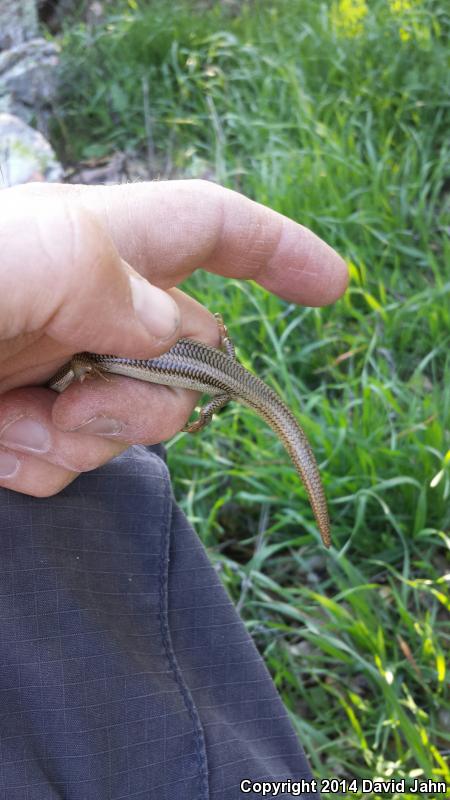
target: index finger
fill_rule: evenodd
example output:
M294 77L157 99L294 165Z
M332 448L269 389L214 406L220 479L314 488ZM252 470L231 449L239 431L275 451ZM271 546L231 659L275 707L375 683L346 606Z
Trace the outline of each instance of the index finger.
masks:
M152 282L165 289L178 284L199 268L228 277L254 280L284 299L311 306L328 305L341 296L346 289L348 278L346 263L333 249L306 227L238 193L210 182L199 180L177 180L113 186L59 186L61 192L74 193L78 200L101 218L122 257ZM55 190L55 186L35 185L35 192Z

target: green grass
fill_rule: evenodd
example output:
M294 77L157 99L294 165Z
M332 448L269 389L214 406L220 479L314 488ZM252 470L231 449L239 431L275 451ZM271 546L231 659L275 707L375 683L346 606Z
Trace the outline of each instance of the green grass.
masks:
M330 503L335 548L323 553L305 494L275 436L249 411L230 405L199 439L179 434L168 447L178 499L198 531L268 665L318 777L421 777L450 781L447 768L450 722L446 667L450 639L448 576L450 505L450 285L446 139L448 124L448 22L444 2L370 2L327 2L280 0L275 3L128 3L95 29L73 23L62 38L64 82L53 128L55 145L68 162L120 150L146 153L150 128L161 172L193 177L209 169L216 179L310 226L349 260L352 279L347 296L330 309L300 309L271 296L258 287L197 273L183 288L226 317L241 359L281 392L303 423L319 460ZM364 9L356 23L347 9Z

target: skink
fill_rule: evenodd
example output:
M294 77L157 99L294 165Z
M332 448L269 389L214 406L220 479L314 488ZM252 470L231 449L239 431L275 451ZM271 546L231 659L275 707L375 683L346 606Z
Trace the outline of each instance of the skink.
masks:
M213 398L202 408L198 419L183 428L189 432L196 432L209 423L213 414L232 400L236 400L256 411L276 433L284 445L306 489L324 545L328 548L331 544L329 519L326 499L317 464L306 435L289 409L276 392L242 366L235 356L234 348L220 315L216 315L221 336L221 350L188 338L182 338L169 350L161 356L147 360L139 360L85 352L77 354L49 380L48 386L58 392L63 392L75 379L83 380L86 375L111 373L167 386L192 389L209 395Z

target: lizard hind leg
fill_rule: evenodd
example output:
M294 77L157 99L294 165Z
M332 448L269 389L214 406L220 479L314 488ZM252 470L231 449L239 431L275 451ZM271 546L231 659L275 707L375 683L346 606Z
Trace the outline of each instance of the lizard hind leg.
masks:
M215 413L225 406L231 399L230 395L226 394L221 394L214 397L209 401L200 409L198 418L192 422L185 425L182 430L189 433L197 433L205 427L211 422L214 413Z
M235 347L231 338L228 333L228 329L224 322L221 314L219 312L214 314L216 320L219 332L220 338L220 343L219 348L223 351L231 358L236 359Z

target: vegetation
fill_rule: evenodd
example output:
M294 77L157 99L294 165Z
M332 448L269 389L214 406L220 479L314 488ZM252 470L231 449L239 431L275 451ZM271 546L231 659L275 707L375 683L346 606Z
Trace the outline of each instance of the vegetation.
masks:
M320 310L289 305L255 286L197 273L183 288L226 317L243 363L254 368L296 409L317 454L330 502L334 543L331 553L322 552L306 495L275 436L249 411L230 405L199 439L179 434L168 448L178 498L202 538L270 670L318 777L423 778L450 782L446 758L449 748L450 712L446 666L450 638L448 576L450 504L450 280L446 175L446 39L449 21L444 2L429 0L365 0L165 3L128 1L95 25L75 23L62 35L64 80L54 133L55 143L67 161L114 152L147 153L155 148L160 175L196 176L206 174L309 226L348 258L352 281L346 296L333 307Z

